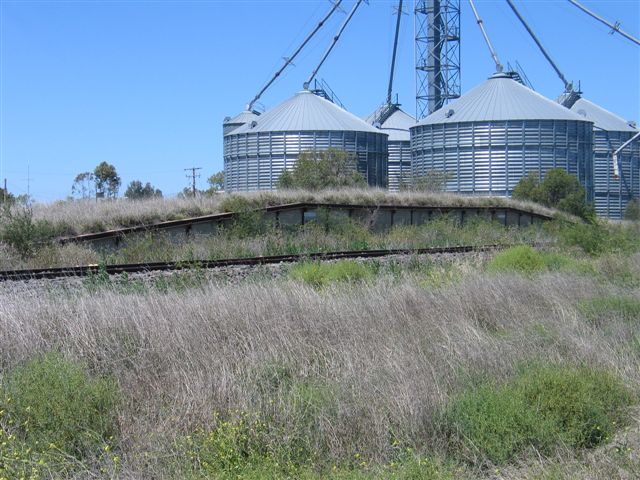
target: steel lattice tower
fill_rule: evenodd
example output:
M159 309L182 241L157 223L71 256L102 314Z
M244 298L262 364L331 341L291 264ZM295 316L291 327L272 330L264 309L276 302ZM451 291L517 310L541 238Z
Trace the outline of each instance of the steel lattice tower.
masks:
M451 100L459 97L461 92L460 73L460 0L415 0L415 54L416 76L416 116L418 120L424 117L443 106Z

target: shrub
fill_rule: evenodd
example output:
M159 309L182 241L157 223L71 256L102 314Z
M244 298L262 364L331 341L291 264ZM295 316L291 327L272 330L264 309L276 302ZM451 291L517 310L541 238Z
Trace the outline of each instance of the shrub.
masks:
M80 460L86 457L99 455L102 446L109 443L117 431L116 419L114 410L119 397L118 390L114 381L108 378L97 378L89 375L83 366L68 360L56 353L48 353L10 371L4 376L0 391L0 410L5 412L7 425L13 425L17 436L24 440L27 445L35 449L42 448L50 448Z
M622 252L629 253L640 249L640 236L637 228L632 225L626 226L601 223L597 223L589 224L552 223L545 227L547 231L557 236L561 244L568 247L579 247L586 253L590 255L598 255L604 253Z
M522 245L520 246L512 247L504 251L497 254L491 261L488 266L489 271L494 272L514 272L529 275L543 271L546 267L545 262L542 255L529 246Z
M513 190L513 198L521 200L531 201L567 212L589 221L594 221L596 217L594 206L586 202L586 193L576 176L570 174L559 167L546 172L544 180L540 181L538 176L534 173L530 173L523 177Z
M301 152L292 171L284 171L278 181L278 188L289 188L304 189L314 191L326 189L361 187L367 187L367 182L363 174L357 171L358 161L356 156L348 152L336 149L330 149L323 151L309 151Z
M632 221L640 221L640 200L636 199L631 199L627 204L624 213L624 219Z
M555 448L562 445L578 448L590 448L606 442L625 418L625 408L633 402L633 395L618 378L606 372L585 367L534 366L524 370L511 382L500 386L485 384L464 393L455 399L445 414L454 449L462 446L468 454L480 456L480 460L500 464L510 461L527 449L532 447L544 454L552 454Z
M33 256L38 246L60 235L64 232L64 226L61 225L55 226L46 220L33 220L33 214L30 208L19 208L11 210L6 210L3 215L4 218L0 218L0 241L7 243L16 249L23 259Z
M351 260L341 260L333 263L309 262L299 263L292 267L289 273L292 278L302 281L316 287L320 287L337 282L360 282L368 279L373 276L373 270L365 264Z
M625 321L632 322L640 322L640 300L628 297L601 297L584 300L578 303L578 308L581 312L588 320L599 323L608 318L619 318Z

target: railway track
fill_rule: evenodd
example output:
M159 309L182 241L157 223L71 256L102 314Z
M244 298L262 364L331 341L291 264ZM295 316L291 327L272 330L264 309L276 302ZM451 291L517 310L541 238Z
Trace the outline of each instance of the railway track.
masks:
M126 273L139 273L161 271L170 271L197 268L202 268L206 269L233 266L251 266L282 263L289 263L307 260L317 260L321 261L341 259L372 258L403 254L452 254L472 252L480 252L509 247L510 245L494 245L440 247L413 249L391 249L329 252L254 257L214 260L183 262L155 262L135 264L91 265L53 268L14 270L0 271L0 281L9 281L62 278L67 277L82 277L104 273L111 275Z

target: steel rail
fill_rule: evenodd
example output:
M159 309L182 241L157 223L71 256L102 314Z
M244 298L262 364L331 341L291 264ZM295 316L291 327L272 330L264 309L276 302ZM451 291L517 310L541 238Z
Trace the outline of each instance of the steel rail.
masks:
M490 245L474 245L423 248L415 249L391 249L348 251L322 252L226 259L215 260L164 262L152 262L137 264L93 265L52 268L15 270L0 271L0 281L13 281L62 278L69 277L84 277L104 273L111 275L126 273L140 273L162 271L172 271L199 268L208 269L235 266L251 266L284 263L290 263L308 260L326 261L331 260L359 258L375 258L393 255L410 254L437 254L479 252L495 250L512 246L507 244L492 244Z

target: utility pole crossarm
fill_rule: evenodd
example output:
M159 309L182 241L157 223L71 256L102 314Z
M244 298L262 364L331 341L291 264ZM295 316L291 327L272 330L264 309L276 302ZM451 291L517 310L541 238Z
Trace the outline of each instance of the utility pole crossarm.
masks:
M317 66L309 77L304 84L304 89L308 89L311 82L336 44L347 25L355 13L357 9L362 2L362 0L357 0L357 1L343 23L338 31L334 37L332 42Z
M285 63L274 75L271 79L247 105L247 111L252 111L254 105L262 95L280 75L293 61L300 52L323 25L341 4L342 0L336 0L333 4L333 6L330 10L322 19L311 33L304 40L290 57L285 58Z
M616 32L638 45L640 45L640 40L637 39L629 34L625 32L620 28L619 23L613 24L585 7L578 2L574 0L569 0L569 2L577 7L586 13L593 18L597 20L611 28L613 32Z

